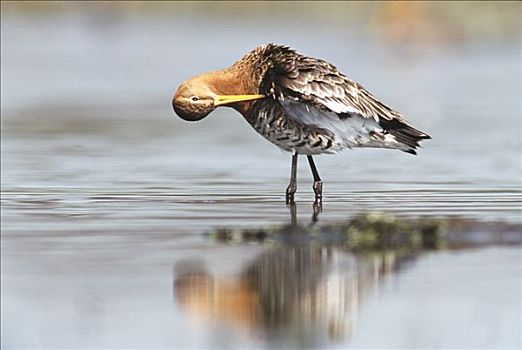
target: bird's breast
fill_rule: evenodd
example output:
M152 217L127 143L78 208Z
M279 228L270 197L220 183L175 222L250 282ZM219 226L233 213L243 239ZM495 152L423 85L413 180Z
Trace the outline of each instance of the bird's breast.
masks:
M296 151L301 154L311 155L325 153L336 153L343 149L341 140L335 134L328 130L320 127L299 122L289 117L279 102L269 98L256 102L251 107L244 115L247 120L254 129L263 137L280 148L286 151Z

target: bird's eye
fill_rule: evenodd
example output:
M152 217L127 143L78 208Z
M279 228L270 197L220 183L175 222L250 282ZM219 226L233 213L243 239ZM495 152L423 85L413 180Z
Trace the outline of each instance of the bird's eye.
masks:
M199 99L200 98L196 96L192 96L191 98L190 96L190 100L193 102L197 102Z

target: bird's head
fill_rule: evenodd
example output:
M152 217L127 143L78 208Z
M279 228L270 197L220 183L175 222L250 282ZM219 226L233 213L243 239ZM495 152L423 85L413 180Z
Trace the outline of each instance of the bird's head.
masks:
M204 118L216 108L220 106L233 106L238 102L248 101L263 98L265 95L253 94L247 94L245 95L224 93L225 91L234 90L230 87L238 87L237 82L236 84L227 77L220 76L221 72L214 72L198 76L182 83L178 88L172 100L172 105L175 112L182 119L188 121L197 121Z

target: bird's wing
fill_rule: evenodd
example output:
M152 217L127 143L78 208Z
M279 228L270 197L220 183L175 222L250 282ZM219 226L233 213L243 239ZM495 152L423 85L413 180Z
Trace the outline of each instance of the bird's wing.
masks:
M398 120L404 123L404 118L397 112L379 101L361 85L353 81L340 72L331 64L323 60L297 55L278 65L274 73L270 75L270 93L279 100L292 99L311 104L321 109L338 114L340 118L347 118L354 114L366 118L371 118L378 122L382 120Z
M391 134L394 140L409 147L407 152L413 153L421 140L430 138L429 135L415 128L399 113L381 102L362 86L338 71L336 67L326 61L301 55L286 47L278 47L270 68L263 77L261 87L263 94L278 100L288 116L300 123L322 127L337 131L342 134L349 133L356 139L364 135L375 135L386 140L390 139L384 134Z

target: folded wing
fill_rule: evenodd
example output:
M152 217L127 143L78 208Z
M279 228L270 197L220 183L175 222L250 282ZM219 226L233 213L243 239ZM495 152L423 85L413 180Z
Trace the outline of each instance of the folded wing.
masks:
M362 132L368 132L370 140L361 146L398 148L414 154L421 140L431 138L427 134L415 128L405 120L403 116L378 100L374 96L358 83L353 81L340 72L331 64L322 60L303 56L287 48L282 48L287 50L284 61L277 62L266 76L262 86L266 89L266 94L280 101L288 116L302 123L318 125L322 127L329 126L340 132L344 130L348 132L359 125L363 127ZM394 147L392 140L408 147Z

